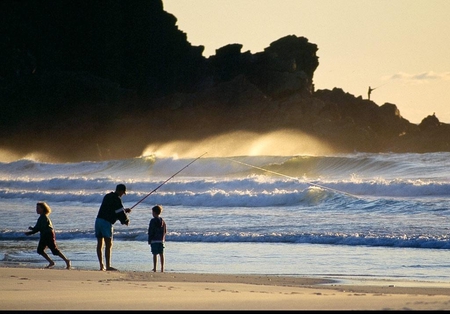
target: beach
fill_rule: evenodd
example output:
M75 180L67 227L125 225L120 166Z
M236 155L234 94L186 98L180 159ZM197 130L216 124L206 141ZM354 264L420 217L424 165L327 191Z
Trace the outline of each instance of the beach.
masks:
M378 284L350 284L334 283L325 278L291 277L286 276L211 274L159 272L112 272L56 268L48 269L13 267L0 267L0 301L3 310L450 310L450 286L445 284L421 282L378 282Z
M198 160L133 209L128 226L115 223L112 265L121 271L116 273L98 271L94 224L102 197L122 181L128 187L123 206L132 207L190 162L192 158L148 157L97 162L51 163L29 160L0 163L2 225L0 229L0 302L4 310L260 310L372 310L387 309L442 310L450 308L449 235L450 204L449 193L449 153L430 154L357 154L330 156L242 156L233 159L205 157ZM36 251L40 235L27 236L23 233L37 222L36 201L48 201L59 249L72 261L73 270L64 270L65 263L56 256L54 269L42 269L47 263ZM165 273L154 273L147 233L152 208L156 203L164 206L163 216L168 226L165 253ZM247 166L243 163L270 170L276 174Z

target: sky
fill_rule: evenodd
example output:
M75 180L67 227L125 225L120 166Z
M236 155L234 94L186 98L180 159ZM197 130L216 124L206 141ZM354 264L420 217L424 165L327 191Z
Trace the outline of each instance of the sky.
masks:
M205 46L203 56L208 57L215 54L216 49L235 43L244 45L241 52L249 51L254 54L265 50L272 42L289 35L307 38L309 42L318 45L319 66L314 73L313 82L316 90L338 88L357 97L368 98L368 87L374 88L370 99L380 106L386 103L395 104L400 111L401 116L412 123L419 124L426 116L434 114L442 122L450 124L450 0L163 0L164 10L176 16L178 29L187 34L187 40L194 46Z

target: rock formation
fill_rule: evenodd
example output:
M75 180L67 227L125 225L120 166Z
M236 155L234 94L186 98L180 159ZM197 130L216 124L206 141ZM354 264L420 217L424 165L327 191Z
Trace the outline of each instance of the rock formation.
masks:
M1 114L0 148L23 154L34 151L44 151L58 156L63 160L93 160L106 157L99 154L99 147L108 152L108 158L137 157L147 145L153 142L180 140L198 140L213 135L239 130L261 133L285 129L295 129L319 139L337 152L429 152L450 151L450 126L440 122L434 114L424 118L418 126L403 118L395 104L387 103L380 106L372 101L351 95L338 88L331 90L314 90L314 73L318 66L317 46L304 37L289 35L274 41L263 51L253 54L242 50L242 44L233 43L217 49L215 55L206 58L202 56L204 46L191 46L185 33L178 29L176 17L164 10L162 1L69 1L4 0L0 2L0 103Z

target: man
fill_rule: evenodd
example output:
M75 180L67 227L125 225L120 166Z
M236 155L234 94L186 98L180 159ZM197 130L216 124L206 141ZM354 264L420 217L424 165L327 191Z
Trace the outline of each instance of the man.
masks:
M123 224L128 226L129 220L126 214L131 212L131 208L124 208L121 199L122 195L126 195L126 186L123 184L118 184L115 191L107 194L104 197L95 222L95 233L97 240L97 255L100 265L100 270L103 271L105 270L110 271L117 271L117 269L111 266L111 262L113 239L113 225L118 219ZM102 253L103 249L103 243L105 243L105 249L106 269L104 265Z
M368 91L368 100L370 100L370 98L372 91L376 89L377 88L371 88L371 86L369 86Z

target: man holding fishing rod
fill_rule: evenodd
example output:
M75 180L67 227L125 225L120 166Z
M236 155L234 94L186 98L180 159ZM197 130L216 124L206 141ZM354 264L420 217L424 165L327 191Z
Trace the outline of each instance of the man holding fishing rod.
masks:
M97 255L100 265L100 271L117 271L117 269L111 266L112 249L113 241L113 225L118 219L123 224L128 226L129 220L126 214L131 212L131 208L124 208L121 197L126 194L126 186L123 184L118 184L114 192L111 192L105 195L101 204L95 223L95 235L97 239ZM103 243L105 243L105 249L106 269L103 262Z
M126 194L126 186L123 184L118 184L115 191L107 194L104 197L95 222L95 233L97 240L97 255L99 262L101 271L117 271L117 269L111 266L112 249L113 241L113 225L118 219L123 224L128 226L129 222L127 214L130 213L133 208L143 201L167 182L194 162L206 154L206 152L196 158L170 177L140 200L130 208L124 208L121 197ZM105 243L105 249L106 269L103 262L103 243Z

